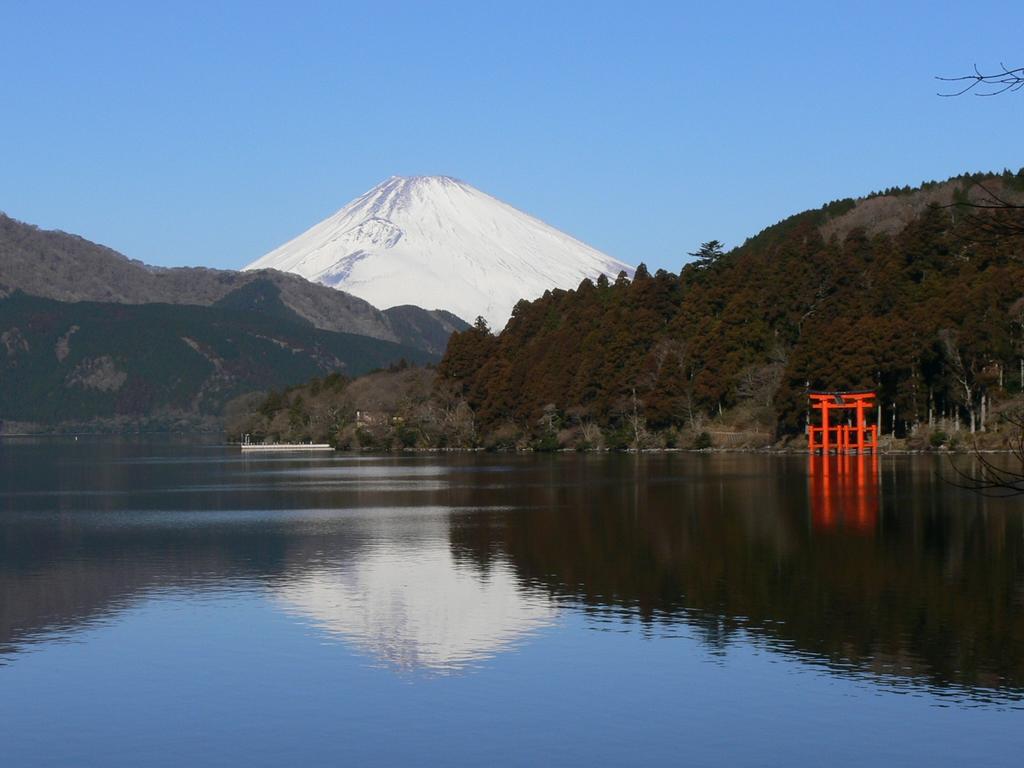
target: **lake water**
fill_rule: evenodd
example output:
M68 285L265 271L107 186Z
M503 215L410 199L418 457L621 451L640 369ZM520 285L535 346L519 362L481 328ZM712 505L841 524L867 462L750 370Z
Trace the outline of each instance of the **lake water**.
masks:
M828 460L762 455L332 455L244 457L220 445L85 440L0 442L0 766L680 764L685 765L1020 765L1024 746L1024 501L985 499L948 485L949 466L937 457Z

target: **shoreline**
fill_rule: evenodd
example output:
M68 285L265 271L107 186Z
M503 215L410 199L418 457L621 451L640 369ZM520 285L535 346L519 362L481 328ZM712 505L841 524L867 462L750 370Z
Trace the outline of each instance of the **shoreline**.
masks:
M810 456L806 449L768 448L709 448L705 449L685 448L605 449L587 449L583 450L568 448L546 451L530 449L491 449L482 448L403 448L395 451L372 448L333 449L334 453L373 454L385 455L442 453L465 454L479 453L552 455L561 454L617 454L628 455L685 453L690 454L756 454L794 456ZM951 450L903 449L884 450L877 454L867 453L863 456L934 455L1017 454L1013 448L995 449L972 449ZM858 458L858 454L833 454L832 457ZM242 447L236 441L221 444L227 447Z
M530 454L622 454L626 455L683 453L692 454L749 454L809 456L806 447L795 448L779 447L758 447L665 448L585 449L566 448L544 451L527 448L403 448L396 450L369 448L330 449L317 445L318 449L323 452L390 455L405 454L457 453ZM89 441L104 440L153 440L162 439L173 444L192 443L237 448L242 448L243 444L236 441L215 440L216 431L185 430L181 431L113 432L34 432L0 433L0 441L47 440L77 440L83 438ZM981 454L992 455L1017 455L1015 448L978 448L966 446L954 449L944 447L935 449L893 448L881 450L876 454L866 452L865 456L936 455L960 456ZM857 458L858 454L833 454L829 456ZM289 452L283 444L271 450L278 452ZM301 443L294 450L303 451Z

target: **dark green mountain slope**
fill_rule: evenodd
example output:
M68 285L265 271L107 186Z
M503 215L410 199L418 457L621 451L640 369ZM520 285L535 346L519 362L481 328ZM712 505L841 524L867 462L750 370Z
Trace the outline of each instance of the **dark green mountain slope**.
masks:
M433 310L428 312L419 307L411 305L402 305L386 309L383 313L388 320L399 342L411 346L417 346L432 352L443 354L450 336L454 333L468 329L469 325L457 316L444 310Z
M355 296L275 270L244 272L198 268L158 268L134 261L109 248L63 232L42 230L0 214L0 294L12 290L62 301L94 301L139 304L156 302L210 306L257 282L276 286L278 302L319 329L362 335L412 346L440 356L452 331L466 329L469 325L447 312L405 306L383 312ZM262 310L258 304L251 306L254 311Z
M404 359L425 364L434 358L423 350L358 335L320 330L284 309L273 286L261 288L255 282L212 307L163 304L134 305L92 302L61 302L16 292L0 300L0 420L37 423L80 422L95 418L188 419L219 414L226 400L248 391L282 387L336 370L353 376ZM271 305L271 312L251 311L253 301Z

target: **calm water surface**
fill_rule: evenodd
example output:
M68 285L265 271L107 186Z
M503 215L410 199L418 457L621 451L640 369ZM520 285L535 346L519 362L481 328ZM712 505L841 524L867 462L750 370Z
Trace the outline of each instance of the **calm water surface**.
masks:
M1020 765L1024 738L1024 501L983 499L944 483L947 468L935 457L883 458L880 463L750 455L583 456L275 456L247 458L217 445L84 441L0 441L0 765L9 766L492 764L869 765Z

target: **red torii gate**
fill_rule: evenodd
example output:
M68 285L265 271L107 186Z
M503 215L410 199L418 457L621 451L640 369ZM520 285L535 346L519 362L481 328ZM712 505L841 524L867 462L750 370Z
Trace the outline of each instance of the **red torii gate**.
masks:
M809 452L813 454L819 451L824 455L828 455L833 449L837 453L848 453L855 450L862 455L865 451L877 452L878 440L878 425L867 425L866 413L874 407L875 392L871 391L833 392L813 391L809 393L812 409L820 412L820 426L808 424L808 442ZM856 425L831 425L829 417L830 410L856 409Z

